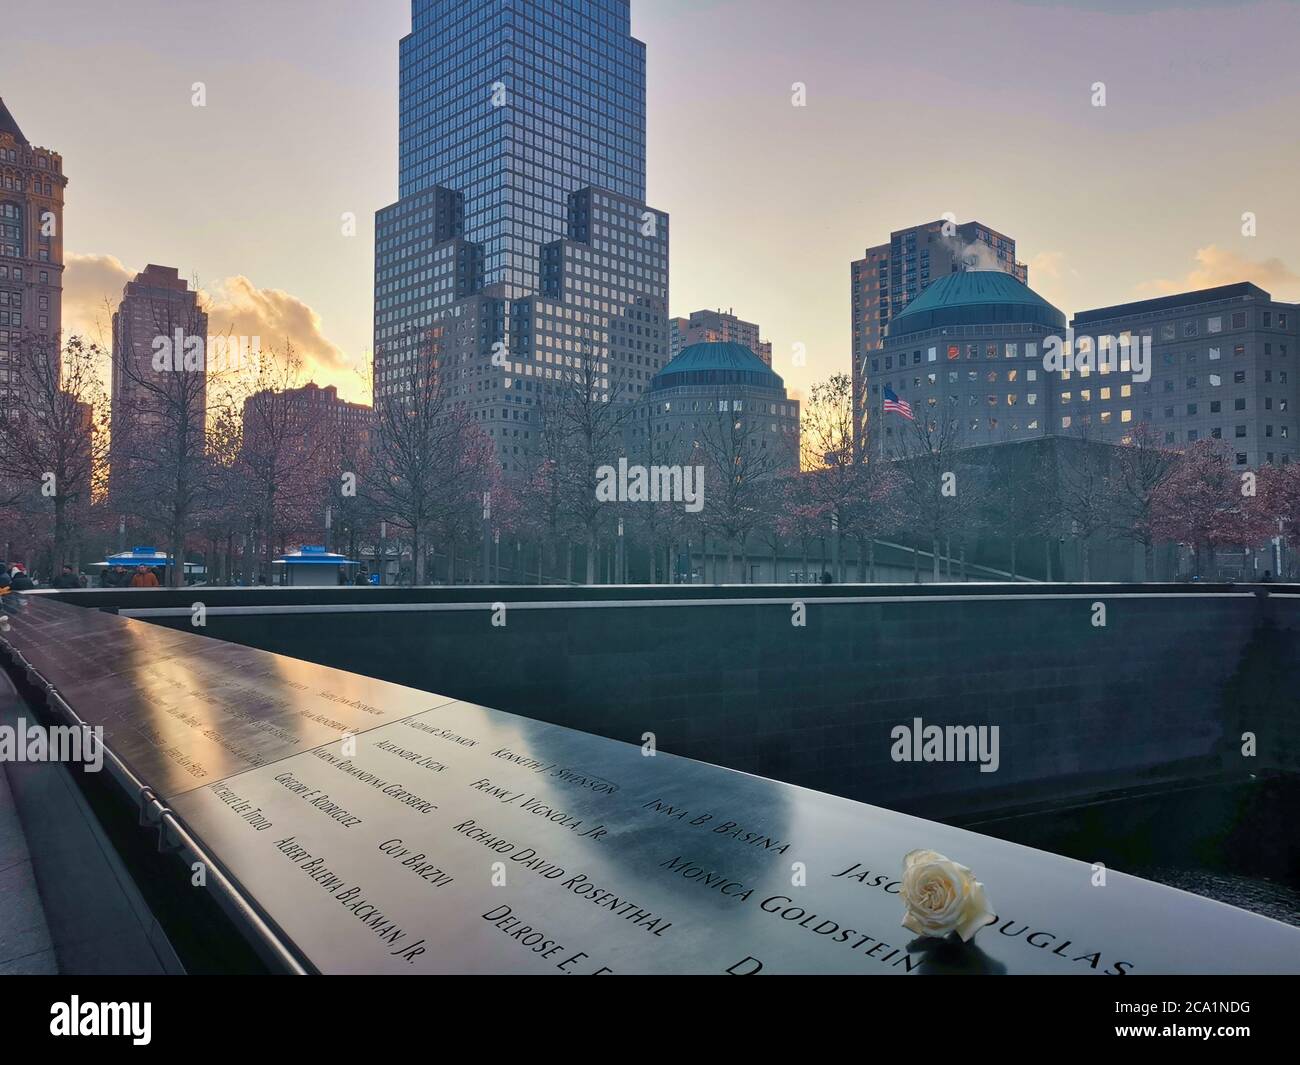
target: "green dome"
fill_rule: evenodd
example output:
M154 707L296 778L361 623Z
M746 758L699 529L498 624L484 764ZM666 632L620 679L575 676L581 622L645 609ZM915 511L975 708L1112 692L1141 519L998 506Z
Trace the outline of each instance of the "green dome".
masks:
M687 346L653 378L648 389L652 392L681 386L705 386L719 384L736 384L780 390L784 389L783 379L774 372L748 347L734 342L707 342Z
M1063 331L1067 325L1065 315L1013 276L1001 271L964 271L947 275L932 283L889 323L888 336L893 337L948 326L1018 323L1036 324Z

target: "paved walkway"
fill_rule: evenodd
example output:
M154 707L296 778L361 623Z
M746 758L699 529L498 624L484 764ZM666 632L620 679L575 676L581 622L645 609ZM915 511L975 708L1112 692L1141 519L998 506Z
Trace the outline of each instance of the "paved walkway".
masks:
M35 974L55 974L58 970L53 945L38 891L31 858L9 785L4 765L0 765L0 975ZM18 700L9 678L0 671L0 725L11 725Z

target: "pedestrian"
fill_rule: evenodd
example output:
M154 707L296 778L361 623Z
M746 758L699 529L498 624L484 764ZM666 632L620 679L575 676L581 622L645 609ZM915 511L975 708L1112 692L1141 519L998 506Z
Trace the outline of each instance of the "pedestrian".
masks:
M61 570L60 574L53 580L52 587L56 589L76 589L82 587L78 577L72 566L68 565L64 565Z
M14 563L10 578L10 587L13 592L31 590L36 586L34 582L27 573L24 566L20 563Z
M159 587L159 582L157 576L146 566L140 565L130 582L130 587L135 588L144 588Z
M820 580L820 584L827 585L831 584L833 579L831 573L827 570L823 570Z

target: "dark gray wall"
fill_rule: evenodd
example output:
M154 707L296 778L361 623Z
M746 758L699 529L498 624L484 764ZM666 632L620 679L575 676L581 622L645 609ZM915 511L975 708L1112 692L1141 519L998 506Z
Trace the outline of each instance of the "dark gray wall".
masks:
M978 809L1020 807L1148 783L1300 767L1300 717L1296 712L1300 599L1262 598L1245 586L936 586L925 587L739 588L189 590L181 593L73 593L65 598L108 608L184 604L182 616L148 620L187 627L192 600L209 606L205 634L445 694L630 742L653 732L660 749L878 804L942 817ZM975 763L895 762L890 730L917 717L926 724L1000 727L1000 769L982 774ZM391 602L378 612L279 613L288 602L377 607L383 597ZM806 602L806 627L792 626L790 599ZM1245 730L1257 734L1257 756L1240 753ZM504 627L492 626L492 602L507 603ZM1094 602L1106 604L1106 626L1092 625ZM222 615L221 605L273 611Z

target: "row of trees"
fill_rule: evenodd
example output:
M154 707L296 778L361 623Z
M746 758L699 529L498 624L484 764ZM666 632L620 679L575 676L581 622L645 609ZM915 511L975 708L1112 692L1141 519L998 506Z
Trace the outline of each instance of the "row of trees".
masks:
M427 349L399 395L377 401L368 433L348 433L314 420L292 391L301 383L301 362L289 347L265 352L255 365L154 370L139 360L120 364L135 417L108 456L108 405L100 379L107 353L75 337L56 360L37 355L24 361L25 416L0 422L0 542L11 559L26 553L57 565L90 560L106 547L153 539L177 557L202 557L213 581L270 579L272 558L294 545L327 541L351 557L396 557L413 583L489 576L505 541L512 579L571 581L627 578L634 550L644 580L673 581L681 557L705 559L706 580L745 581L752 558L800 557L805 574L812 554L840 580L851 579L845 545L853 544L858 580L875 580L877 543L892 541L929 552L933 578L978 540L1002 542L1012 575L1021 568L1020 548L1035 540L1049 545L1045 575L1052 577L1050 542L1068 536L1080 544L1083 579L1091 577L1091 544L1110 538L1141 545L1149 577L1158 543L1185 543L1203 570L1224 545L1254 546L1279 533L1290 536L1300 509L1300 466L1236 470L1217 440L1171 451L1140 425L1120 448L1079 436L1016 447L963 447L957 423L895 418L887 445L855 431L851 380L842 373L814 386L803 406L798 471L789 467L789 449L761 416L714 401L690 421L660 421L639 404L625 403L590 342L568 375L547 384L529 427L529 468L505 475L496 446L457 391L460 371ZM646 467L691 467L703 471L703 505L603 497L595 490L601 468L622 459ZM178 323L158 321L161 336Z

